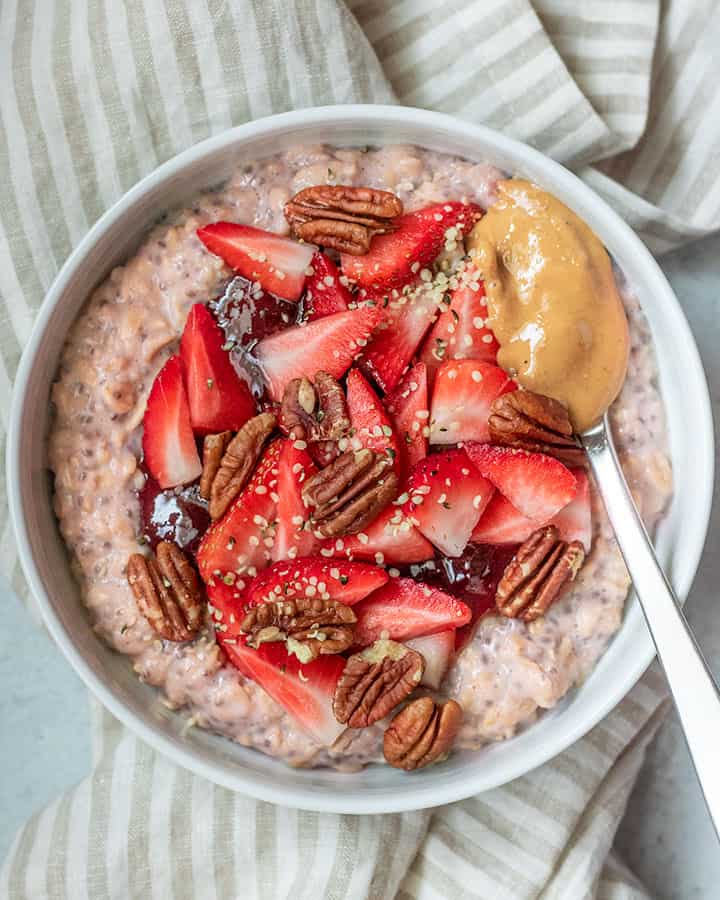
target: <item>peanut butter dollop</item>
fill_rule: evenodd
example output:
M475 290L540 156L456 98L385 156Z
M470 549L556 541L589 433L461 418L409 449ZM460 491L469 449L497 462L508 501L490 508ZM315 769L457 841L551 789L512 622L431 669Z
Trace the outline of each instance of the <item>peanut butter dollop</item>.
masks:
M501 346L498 356L499 365L530 390L555 398L567 406L576 432L595 424L616 397L625 378L629 345L628 326L607 250L586 223L551 194L524 180L506 180L498 183L498 200L468 235L468 250L485 281L488 307L488 322Z

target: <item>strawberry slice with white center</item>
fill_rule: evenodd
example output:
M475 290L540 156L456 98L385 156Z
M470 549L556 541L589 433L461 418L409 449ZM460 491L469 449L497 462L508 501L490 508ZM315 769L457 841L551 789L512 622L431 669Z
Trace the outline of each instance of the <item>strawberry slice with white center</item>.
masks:
M409 473L406 492L398 500L406 499L404 510L409 519L429 541L449 557L459 557L469 541L473 529L495 491L493 485L478 472L462 449L454 449L431 455L417 463Z
M391 417L399 439L400 451L407 469L428 455L429 416L427 372L425 364L421 362L415 364L406 374L391 394L385 398L385 405Z
M216 433L227 430L237 431L250 418L256 414L255 404L247 384L238 376L227 352L222 348L225 341L223 333L211 314L203 304L195 304L191 309L186 322L180 345L180 356L182 363L193 431L200 434Z
M487 312L484 286L473 264L468 264L457 277L460 284L451 294L449 308L442 312L426 339L419 358L427 365L432 382L436 370L444 361L462 359L472 359L495 364L499 344L486 324Z
M390 392L396 387L409 363L428 329L438 316L441 294L422 284L406 295L392 296L384 308L385 318L363 353L361 364L363 368L385 392Z
M453 360L442 363L437 371L432 394L430 425L430 444L455 444L461 441L490 441L488 422L491 407L495 399L501 395L517 388L515 382L500 368L494 365L473 360Z
M202 468L192 429L188 401L183 379L182 365L179 356L172 356L167 361L154 380L148 399L143 422L144 430L142 442L144 462L152 476L163 489L190 483L200 476Z
M250 481L235 499L222 518L212 524L202 539L197 555L198 566L203 580L209 584L216 580L223 580L240 588L270 562L276 526L275 522L278 498L278 464L281 442L277 441L270 445L261 459Z
M453 202L435 204L399 217L393 222L397 227L394 232L373 237L368 254L360 256L341 254L341 263L344 274L360 286L374 293L399 289L414 279L419 270L431 264L445 247L453 245L469 231L482 214L481 208L473 204Z
M410 521L417 526L424 536L449 557L459 557L467 544L473 530L494 492L493 485L477 471L462 448L430 455L415 465L409 474L406 494L399 499L407 498L404 509Z
M311 598L332 599L347 605L353 605L389 581L387 573L377 566L366 563L324 559L319 557L304 557L296 560L277 562L257 576L247 589L246 602L251 605L283 599L291 599L301 596Z
M420 684L438 690L455 654L455 647L456 631L451 629L436 634L413 638L406 642L407 647L420 653L425 661L425 667Z
M470 621L471 611L467 605L451 595L410 578L391 578L387 584L353 607L357 617L354 633L355 645L368 646L382 637L388 637L392 640L402 641L461 627Z
M247 225L227 222L217 222L198 229L196 233L207 249L221 258L229 267L248 280L259 283L264 290L290 301L298 301L304 289L307 269L317 248L310 244L300 243L280 235Z
M486 444L468 443L464 448L480 473L491 481L502 494L523 514L541 523L553 517L575 497L577 489L577 478L570 470L555 458L538 453Z
M272 398L279 402L282 398L286 386L292 379L304 376L312 379L316 372L324 371L338 379L344 375L382 318L382 312L375 308L365 307L326 316L304 325L287 328L261 340L255 347L254 353L264 372Z
M277 522L275 540L272 550L273 560L283 560L312 555L318 550L320 541L315 537L310 526L310 513L304 502L301 494L303 483L317 472L317 468L306 450L296 447L297 442L284 439L279 457L277 493L279 497L277 505Z
M332 708L332 702L337 682L345 667L345 660L342 656L325 655L308 663L301 663L296 656L289 654L284 644L279 642L262 643L257 650L247 647L245 637L239 633L239 625L244 615L242 595L220 582L209 589L209 598L216 630L216 639L223 648L230 663L238 669L242 675L258 684L269 696L292 716L301 728L323 746L331 746L345 728L336 721Z
M320 553L324 556L346 558L350 560L373 560L379 565L403 565L422 562L432 558L434 554L434 548L396 505L385 509L362 533L336 538L328 538L323 541Z
M493 496L473 531L470 539L472 543L491 545L511 545L523 543L541 525L537 521L524 515L500 492L496 492Z
M312 258L311 265L312 274L307 276L304 303L309 321L336 313L346 311L353 300L352 294L343 282L346 278L339 271L333 262L324 253L317 251Z
M581 541L587 552L591 550L593 528L592 523L592 508L589 477L583 468L573 468L571 470L576 480L576 493L573 499L552 518L551 523L556 525L559 531L561 539L569 543L575 540Z
M401 463L399 442L388 415L378 396L360 371L354 368L348 373L346 391L347 404L353 436L361 447L371 450L380 455L386 454L392 459L395 470L399 471Z

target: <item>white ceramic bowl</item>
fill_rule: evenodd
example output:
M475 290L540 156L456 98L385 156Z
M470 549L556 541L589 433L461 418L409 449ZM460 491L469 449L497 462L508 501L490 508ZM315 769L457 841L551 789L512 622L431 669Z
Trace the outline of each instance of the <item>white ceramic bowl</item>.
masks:
M687 595L704 542L711 503L714 452L707 386L694 342L676 298L653 258L627 225L601 200L568 171L532 149L489 130L438 114L409 108L372 106L340 106L287 113L250 123L203 142L167 162L133 188L98 221L65 264L45 299L17 376L9 435L8 478L11 511L23 567L52 635L83 680L113 714L155 748L178 763L218 784L273 802L313 810L355 813L391 812L427 807L454 801L508 782L550 759L587 732L626 694L652 659L653 650L636 600L628 604L624 624L589 679L539 722L512 739L477 752L454 753L447 762L411 776L380 765L352 775L320 770L294 770L280 762L199 729L183 730L184 718L159 704L156 692L139 681L125 658L110 650L92 631L54 518L46 471L45 434L48 422L49 391L67 330L91 292L114 267L129 257L160 212L184 202L198 191L222 180L241 161L267 156L299 141L352 145L408 143L491 163L540 183L581 215L602 239L636 289L652 328L669 424L676 496L657 536L658 551L681 598Z

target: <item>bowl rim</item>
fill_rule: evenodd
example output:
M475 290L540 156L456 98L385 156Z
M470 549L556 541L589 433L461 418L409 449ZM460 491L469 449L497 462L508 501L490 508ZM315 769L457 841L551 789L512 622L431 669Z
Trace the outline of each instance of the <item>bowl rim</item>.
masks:
M350 799L340 792L258 783L240 765L231 776L135 716L94 671L70 638L47 593L34 558L24 512L21 485L21 428L30 373L49 321L79 263L109 227L148 192L199 159L231 145L295 126L301 137L302 126L331 125L344 119L371 119L378 124L418 126L433 131L447 131L493 145L499 154L527 159L528 163L546 169L571 195L600 209L621 241L642 258L656 285L660 286L682 350L682 358L698 388L697 403L702 415L692 442L698 466L709 475L702 505L693 509L697 539L684 568L685 578L675 587L684 598L692 583L702 552L710 518L714 467L714 442L710 399L705 375L695 341L674 292L655 259L636 234L607 203L570 171L531 147L481 125L472 124L438 112L402 106L349 104L298 110L265 117L235 127L195 144L154 169L121 197L95 223L68 257L45 295L21 358L14 385L9 421L6 471L9 507L21 565L49 632L80 677L105 707L129 729L174 762L220 785L272 803L303 809L341 813L376 813L410 811L456 801L509 782L550 760L588 732L628 693L653 659L655 652L647 630L638 643L636 657L626 665L624 676L576 727L562 734L546 735L531 764L506 765L503 777L494 779L472 778L459 779L439 797L423 789L415 778L395 794L362 798L356 790Z

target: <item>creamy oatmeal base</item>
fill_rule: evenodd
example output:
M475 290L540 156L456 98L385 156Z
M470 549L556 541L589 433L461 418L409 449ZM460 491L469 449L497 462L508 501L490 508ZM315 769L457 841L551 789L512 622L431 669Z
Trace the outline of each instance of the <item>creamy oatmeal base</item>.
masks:
M196 641L180 645L159 640L140 614L124 574L128 557L139 550L140 512L138 493L145 480L139 466L143 413L153 379L176 346L191 305L215 297L231 274L221 260L206 251L195 234L199 226L225 219L287 233L283 205L296 191L320 183L367 185L396 192L408 210L451 199L491 205L500 172L492 167L403 145L368 151L305 146L239 169L221 190L199 196L194 206L155 228L126 266L120 267L96 290L70 332L53 389L54 416L49 441L49 465L55 475L55 509L97 632L115 649L130 656L140 678L162 689L166 705L186 710L192 722L296 765L325 765L348 770L382 759L382 725L346 733L332 751L318 746L262 689L224 662L210 625ZM594 494L594 541L591 553L572 588L543 617L531 623L487 616L447 676L442 690L464 707L464 723L455 746L468 749L511 736L587 676L621 622L629 580L600 502ZM632 344L626 383L612 411L616 438L630 484L648 527L653 527L670 497L672 481L666 446L665 424L649 330L634 297L623 288Z

